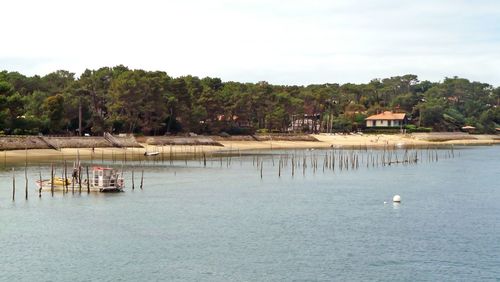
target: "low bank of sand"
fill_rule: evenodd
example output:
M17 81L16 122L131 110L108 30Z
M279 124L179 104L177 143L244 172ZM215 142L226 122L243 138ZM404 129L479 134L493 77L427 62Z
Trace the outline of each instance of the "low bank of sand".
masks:
M339 135L331 135L325 134L315 135L313 136L322 142L334 145L345 146L365 146L369 147L398 146L424 146L447 145L481 145L500 144L500 135L473 135L461 133L417 133L413 134L408 134L386 135L382 134L376 135L369 134Z
M249 140L243 141L223 140L219 141L224 147L200 145L195 146L179 145L170 145L162 146L143 144L143 148L68 148L64 148L59 151L48 149L12 150L0 152L0 163L23 162L27 157L29 161L65 160L75 160L79 155L81 159L98 161L102 159L108 160L113 159L119 160L123 159L132 160L144 159L144 153L157 151L163 154L163 159L191 157L195 155L199 156L204 152L208 154L216 152L237 152L254 150L287 149L321 148L364 147L381 148L387 146L413 146L458 145L485 145L500 144L500 135L436 134L389 135L367 135L358 134L350 135L328 134L311 135L318 140L317 142L301 141L276 141L272 140L264 141Z

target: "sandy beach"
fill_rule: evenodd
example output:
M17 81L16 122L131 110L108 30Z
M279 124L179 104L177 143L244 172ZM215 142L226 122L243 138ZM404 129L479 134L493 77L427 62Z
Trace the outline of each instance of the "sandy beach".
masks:
M350 135L328 134L311 135L318 140L317 142L301 141L237 141L231 140L219 141L224 147L199 145L194 146L184 145L172 145L160 146L141 143L144 148L63 148L59 151L50 149L10 150L0 152L0 162L7 163L24 161L26 158L30 161L63 160L73 160L79 156L82 159L102 160L119 159L135 160L144 159L144 152L158 152L163 155L163 159L176 158L183 158L197 156L201 156L203 152L209 156L213 153L235 153L254 150L289 149L320 148L354 148L358 147L381 148L388 146L420 146L457 145L487 145L500 144L500 135L486 135L426 134L398 135L368 135L358 134Z
M220 141L226 149L230 148L242 150L279 149L321 148L327 148L331 147L336 148L349 147L353 148L357 147L382 148L386 146L396 146L400 147L409 146L427 146L452 145L485 145L500 144L500 136L496 135L476 135L469 139L463 137L471 137L468 135L450 135L446 134L442 135L425 134L403 135L387 135L383 134L377 135L368 135L356 134L352 135L330 134L311 135L320 142L290 141Z

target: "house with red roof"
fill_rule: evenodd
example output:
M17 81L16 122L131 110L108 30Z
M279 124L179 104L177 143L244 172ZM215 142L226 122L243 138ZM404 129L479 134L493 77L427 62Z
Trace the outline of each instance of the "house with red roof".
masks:
M364 120L366 120L366 127L370 128L377 127L401 127L405 124L406 118L406 114L404 113L395 113L391 111L385 111L382 113L370 116Z

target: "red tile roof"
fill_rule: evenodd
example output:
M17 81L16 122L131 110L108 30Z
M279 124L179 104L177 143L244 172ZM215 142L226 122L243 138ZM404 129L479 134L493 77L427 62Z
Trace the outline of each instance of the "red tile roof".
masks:
M390 111L386 111L380 114L370 116L365 120L404 120L406 114L404 113L394 113Z

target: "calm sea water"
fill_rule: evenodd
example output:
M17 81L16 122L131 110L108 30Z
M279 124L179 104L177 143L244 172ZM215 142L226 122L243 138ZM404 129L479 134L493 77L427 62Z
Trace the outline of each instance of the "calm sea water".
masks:
M11 200L11 172L2 170L0 176L0 281L305 281L358 281L363 280L396 281L500 281L500 146L466 148L455 151L456 158L442 158L437 162L426 162L415 165L361 168L355 171L322 171L321 166L315 174L309 167L304 177L300 169L291 177L290 167L284 169L282 177L278 179L277 164L273 167L269 156L264 156L263 178L254 164L254 156L233 158L230 167L224 159L222 167L217 159L205 168L198 162L167 164L148 164L145 168L144 190L130 190L130 173L126 175L128 187L123 194L57 194L52 198L48 192L38 199L33 184L40 170L47 176L50 169L46 166L35 165L29 168L30 198L24 201L24 172L17 173L18 191L16 201ZM403 202L397 206L391 202L393 194L401 194ZM139 172L143 168L136 168L136 186ZM124 171L131 171L128 163Z

